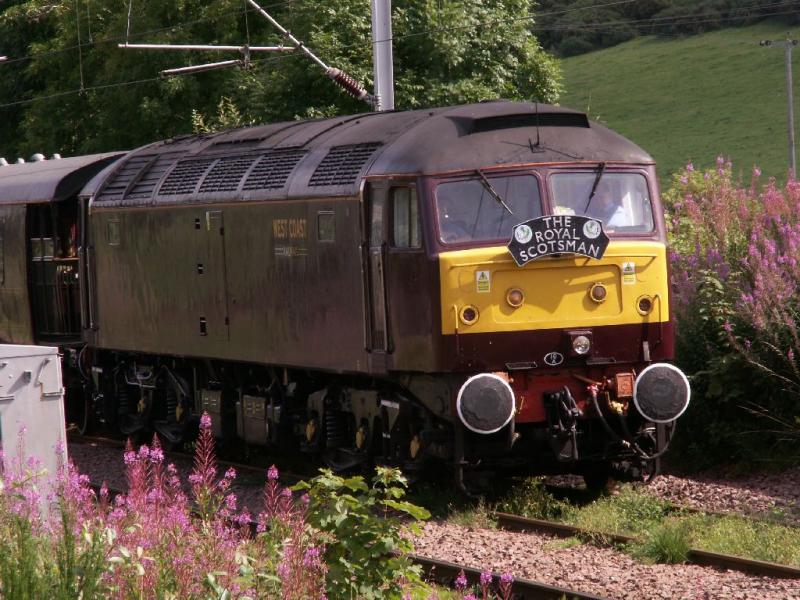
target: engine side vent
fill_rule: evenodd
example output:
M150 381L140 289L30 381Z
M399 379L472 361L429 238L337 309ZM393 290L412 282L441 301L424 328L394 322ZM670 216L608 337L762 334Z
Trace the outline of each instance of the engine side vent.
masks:
M318 166L309 181L309 186L347 185L355 182L362 168L374 153L377 148L382 144L378 142L333 147Z
M160 186L159 195L166 196L171 195L192 194L196 189L199 182L208 169L218 159L192 159L179 162Z
M243 187L244 190L277 189L284 187L294 169L306 153L306 150L279 150L263 154L248 176Z
M229 157L220 159L206 175L199 189L199 193L218 192L232 192L237 190L242 179L258 157L252 156L245 156Z
M158 156L139 176L137 180L125 197L138 199L151 198L156 186L166 172L180 154L172 153L167 153Z
M473 121L470 134L505 129L510 129L522 127L563 127L586 128L590 127L587 116L582 113L533 113L513 114L480 118Z
M97 198L97 202L121 200L124 193L133 180L152 159L154 155L150 154L133 156L122 165L111 177L100 193Z

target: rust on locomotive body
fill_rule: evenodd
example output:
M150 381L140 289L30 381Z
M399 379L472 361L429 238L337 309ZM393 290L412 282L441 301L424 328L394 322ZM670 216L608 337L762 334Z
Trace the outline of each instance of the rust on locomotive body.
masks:
M612 471L637 477L654 471L690 396L685 376L668 364L674 353L663 217L652 159L636 145L579 113L558 107L501 101L414 111L378 113L274 124L158 142L123 155L87 156L60 169L29 166L0 168L0 234L20 251L0 256L0 308L2 341L62 343L71 375L68 412L84 427L100 424L129 434L147 428L176 443L190 435L201 411L209 412L217 436L317 454L335 469L379 461L417 470L433 460L451 465L460 483L473 468L531 472L578 472L595 481ZM38 184L43 198L27 197L6 168Z

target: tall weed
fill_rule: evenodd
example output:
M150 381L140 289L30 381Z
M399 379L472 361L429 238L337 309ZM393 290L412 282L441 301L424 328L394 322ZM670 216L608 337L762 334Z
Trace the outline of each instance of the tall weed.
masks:
M696 466L742 458L770 460L778 446L795 455L800 449L799 407L800 395L800 297L796 294L800 286L800 183L791 179L781 188L772 180L761 182L759 169L754 169L749 186L733 180L731 164L719 157L716 168L701 173L688 164L684 172L675 176L672 187L665 195L672 248L671 254L673 311L677 322L677 359L691 376L695 400L681 423L681 449L692 458Z

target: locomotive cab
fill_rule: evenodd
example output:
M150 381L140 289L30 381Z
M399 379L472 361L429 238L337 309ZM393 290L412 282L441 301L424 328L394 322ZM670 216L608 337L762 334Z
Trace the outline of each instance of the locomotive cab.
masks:
M473 374L454 393L454 416L465 440L459 461L466 464L495 447L497 465L511 465L535 454L542 470L565 468L591 475L608 471L613 464L630 477L653 471L674 430L674 422L688 406L690 392L687 378L672 365L660 363L673 357L664 223L652 166L601 162L589 164L532 165L528 168L481 170L431 181L431 218L435 222L440 276L442 337L446 340L450 369Z

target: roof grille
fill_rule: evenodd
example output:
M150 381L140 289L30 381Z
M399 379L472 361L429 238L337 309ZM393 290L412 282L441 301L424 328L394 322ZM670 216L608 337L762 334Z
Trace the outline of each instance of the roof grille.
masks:
M259 160L246 179L243 190L276 189L284 187L293 170L305 154L306 150L280 150L266 153Z
M590 127L587 116L582 113L558 113L544 112L538 113L528 113L503 115L480 118L473 121L471 133L477 133L505 129L524 127L565 127L586 128Z
M141 155L135 155L121 165L115 172L108 181L97 198L98 202L106 201L121 200L124 193L133 180L140 172L153 158L154 154L145 154Z
M170 195L174 195L189 194L194 192L200 180L209 168L217 159L193 159L179 162L169 174L161 185L158 193L163 196Z
M127 195L126 193L126 198L151 198L156 186L166 172L173 163L179 154L173 153L167 153L158 156L156 160L151 162L140 174Z
M199 189L199 193L218 192L233 192L237 190L242 179L246 173L256 160L257 156L240 156L224 158L220 159L206 175Z
M347 185L355 182L362 168L381 144L377 142L360 144L337 146L332 148L315 170L309 182L309 186Z

